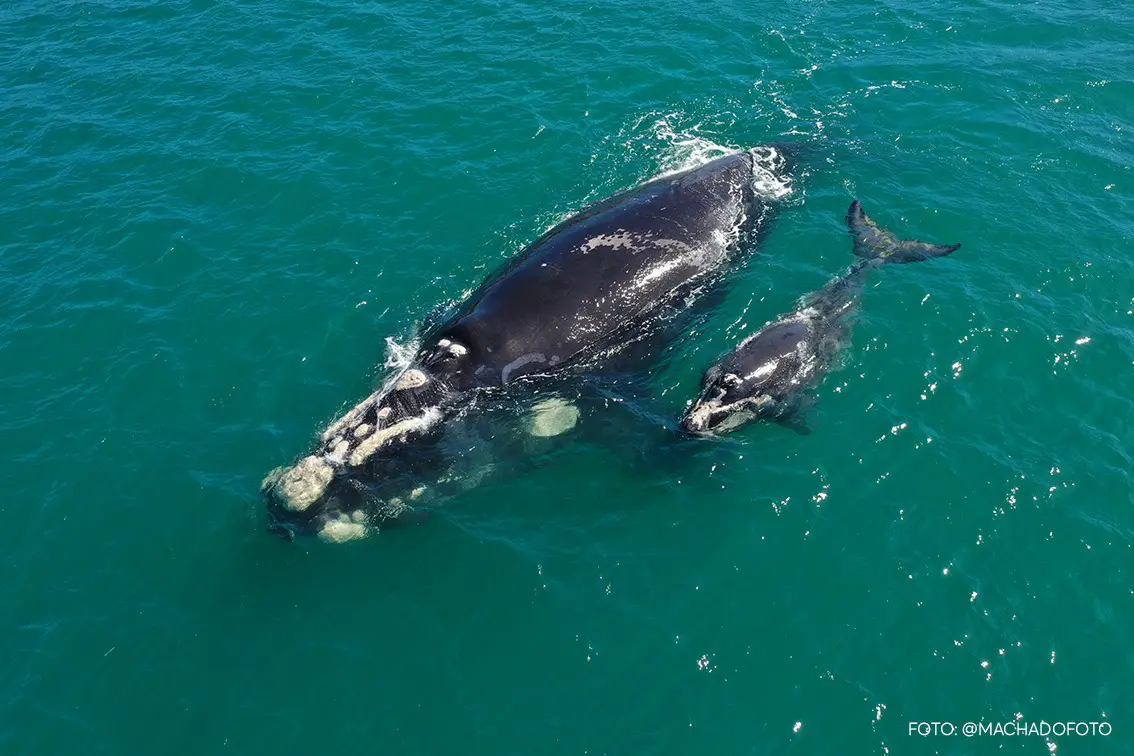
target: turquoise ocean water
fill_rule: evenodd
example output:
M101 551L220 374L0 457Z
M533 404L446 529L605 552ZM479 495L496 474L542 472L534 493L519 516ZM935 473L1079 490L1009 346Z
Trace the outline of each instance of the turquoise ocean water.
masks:
M0 9L0 471L0 754L840 754L1134 754L1134 402L1134 12L1127 2L862 1L585 3L472 0L468 2L9 0ZM403 346L439 302L451 302L558 219L618 189L740 146L787 139L810 145L802 170L763 248L729 279L723 299L691 328L649 378L655 412L677 416L714 357L852 262L842 217L853 197L898 234L965 245L951 258L878 271L867 290L845 365L822 385L807 437L770 424L674 456L634 442L660 433L649 413L583 417L613 428L531 458L529 469L488 479L425 523L338 547L271 537L257 486L267 471L305 451L324 424L383 380L388 337ZM961 736L962 722L1106 722L1109 736ZM909 722L952 722L956 736L910 736Z

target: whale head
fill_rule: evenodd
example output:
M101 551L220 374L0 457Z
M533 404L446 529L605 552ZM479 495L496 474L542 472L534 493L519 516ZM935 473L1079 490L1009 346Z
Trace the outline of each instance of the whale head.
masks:
M807 319L792 318L771 323L743 341L731 352L704 374L701 393L684 415L680 425L688 432L700 434L729 432L752 420L776 415L783 409L786 399L803 388L816 366L814 360L808 358L811 329Z
M771 394L763 391L757 382L747 381L735 372L726 372L717 368L707 372L702 392L698 398L687 410L681 421L681 427L689 433L700 434L726 433L746 423L756 419L775 405L775 400Z
M415 506L432 497L424 482L435 478L442 461L431 438L424 437L416 444L397 443L376 453L359 466L351 466L340 457L331 457L317 452L306 456L289 466L276 468L262 481L261 490L267 505L268 530L289 540L302 536L317 536L320 540L336 543L360 539L411 516Z
M276 468L262 481L261 490L268 505L269 531L290 540L302 535L316 535L337 536L339 540L351 540L365 536L367 515L348 483L341 475L342 471L321 456L309 455L291 466ZM349 539L343 537L348 531L354 536ZM343 529L349 523L351 528Z
M468 349L451 339L441 339L419 353L413 363L387 381L383 387L346 412L321 433L317 448L291 465L275 469L262 481L261 490L266 500L273 533L289 538L312 533L334 543L364 537L377 523L401 516L405 490L413 490L412 481L422 468L431 465L429 440L452 396L452 380L466 361Z

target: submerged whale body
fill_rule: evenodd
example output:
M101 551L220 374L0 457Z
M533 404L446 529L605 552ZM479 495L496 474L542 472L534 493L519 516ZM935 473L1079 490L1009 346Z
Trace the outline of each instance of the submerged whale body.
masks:
M686 431L698 434L730 432L753 420L770 419L802 428L797 414L805 391L817 385L829 370L846 341L851 315L870 271L884 264L917 262L951 254L961 245L938 245L915 240L902 240L876 225L863 211L857 199L850 205L846 220L854 239L854 253L861 259L844 275L833 279L821 289L803 298L797 309L770 323L746 338L704 373L700 397L687 410L680 424Z
M408 368L323 431L318 447L291 467L275 469L262 483L276 531L286 535L312 531L331 541L361 537L372 527L404 514L404 498L393 508L367 497L362 479L382 481L408 472L424 476L437 464L424 441L444 425L443 421L481 391L505 389L521 378L558 375L600 353L616 350L666 304L673 304L727 266L742 236L762 231L776 203L766 187L784 187L789 169L784 147L766 146L729 154L695 168L659 178L595 204L560 223L487 278L450 318L430 329Z

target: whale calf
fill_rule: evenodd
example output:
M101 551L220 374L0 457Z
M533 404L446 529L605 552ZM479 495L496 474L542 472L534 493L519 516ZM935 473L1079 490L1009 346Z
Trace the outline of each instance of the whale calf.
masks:
M701 394L686 411L681 421L682 429L695 434L726 433L756 419L774 419L789 425L797 421L796 414L804 392L820 383L846 341L851 314L860 297L867 276L874 269L888 263L910 263L948 255L961 245L937 245L915 240L902 240L876 225L863 211L857 200L852 203L845 219L854 238L854 254L861 258L845 275L832 279L823 288L804 297L797 309L776 319L748 337L704 373Z
M284 535L313 531L328 540L349 540L400 514L403 508L374 507L358 494L361 477L381 480L409 469L419 472L430 465L425 439L436 432L448 416L481 391L506 389L521 379L559 374L630 341L665 304L678 306L695 289L712 281L733 257L742 238L760 233L770 219L778 197L791 179L787 145L767 145L729 154L692 169L661 177L597 203L558 224L489 276L449 318L429 329L409 366L333 423L321 435L317 447L293 465L274 470L262 483L274 529ZM548 434L575 421L569 410L548 404L532 433Z

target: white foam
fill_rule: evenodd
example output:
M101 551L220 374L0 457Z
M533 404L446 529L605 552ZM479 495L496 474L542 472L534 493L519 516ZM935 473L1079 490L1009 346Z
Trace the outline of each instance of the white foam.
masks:
M698 167L714 159L739 152L741 148L709 136L705 129L727 129L734 125L737 119L734 113L725 112L694 120L685 113L653 111L639 118L629 130L632 134L624 143L629 152L651 152L661 143L658 174L652 178L660 178ZM759 195L782 200L793 193L792 181L784 171L784 159L773 147L758 147L749 151L754 157L755 167L752 188Z
M400 371L406 369L411 365L413 358L420 346L420 342L416 339L412 340L404 345L399 344L391 337L386 337L385 341L387 347L387 351L385 363L385 368L396 368Z
M773 147L764 146L751 149L750 153L753 157L753 172L752 189L759 195L776 199L782 199L793 194L793 183L789 174L783 170L785 165L785 158Z
M679 112L660 115L652 113L640 119L635 125L635 129L651 117L655 119L646 130L652 140L665 143L661 159L661 171L659 178L699 166L712 160L739 151L738 147L718 142L700 133L701 123L675 127L674 123L683 117Z

